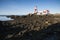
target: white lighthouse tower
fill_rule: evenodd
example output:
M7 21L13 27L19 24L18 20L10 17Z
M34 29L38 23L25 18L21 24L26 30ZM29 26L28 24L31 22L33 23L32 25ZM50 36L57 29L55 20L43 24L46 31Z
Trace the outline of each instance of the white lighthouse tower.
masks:
M38 13L37 6L35 6L34 9L34 14L37 14Z

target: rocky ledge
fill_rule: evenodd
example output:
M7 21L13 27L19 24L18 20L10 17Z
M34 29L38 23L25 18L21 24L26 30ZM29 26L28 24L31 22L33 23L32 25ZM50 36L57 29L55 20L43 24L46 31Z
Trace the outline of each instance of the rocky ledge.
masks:
M55 15L29 15L21 16L17 16L11 15L13 16L7 16L10 17L15 20L5 21L0 21L0 39L3 40L60 40L60 16L55 16L57 15L53 16Z

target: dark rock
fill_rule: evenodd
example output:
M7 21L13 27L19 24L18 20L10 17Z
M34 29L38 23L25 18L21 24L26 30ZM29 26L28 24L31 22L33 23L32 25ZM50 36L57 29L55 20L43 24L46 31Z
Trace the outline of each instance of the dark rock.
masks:
M46 15L48 16L44 15L29 15L21 16L17 16L11 15L13 16L7 16L10 17L15 20L5 21L0 21L0 39L3 40L60 40L60 21L57 19L55 21L55 17L56 18L60 18L52 15Z

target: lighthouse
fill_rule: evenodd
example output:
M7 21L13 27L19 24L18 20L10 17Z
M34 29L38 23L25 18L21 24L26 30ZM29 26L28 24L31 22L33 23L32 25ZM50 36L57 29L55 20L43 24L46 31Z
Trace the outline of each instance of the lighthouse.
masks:
M37 14L38 13L37 6L35 6L34 9L34 14Z

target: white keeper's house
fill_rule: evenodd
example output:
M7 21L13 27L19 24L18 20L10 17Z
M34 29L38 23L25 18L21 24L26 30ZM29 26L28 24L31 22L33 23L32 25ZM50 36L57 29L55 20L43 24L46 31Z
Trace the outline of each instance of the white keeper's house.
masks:
M34 8L34 14L39 15L45 15L49 14L50 11L46 9L47 10L39 11L38 10L36 5Z

